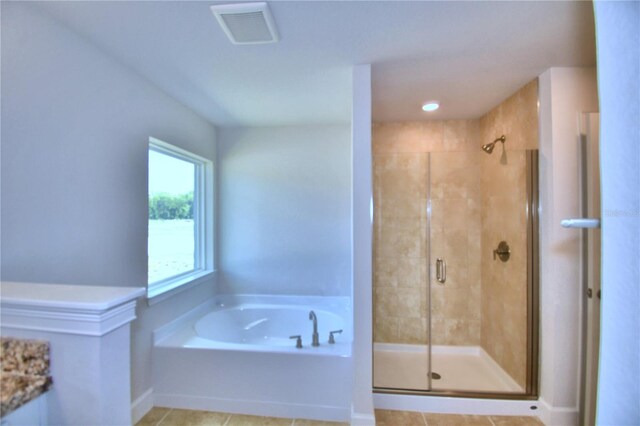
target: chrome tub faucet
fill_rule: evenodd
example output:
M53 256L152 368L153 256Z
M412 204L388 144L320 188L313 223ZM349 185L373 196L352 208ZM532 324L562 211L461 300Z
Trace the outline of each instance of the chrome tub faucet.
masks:
M309 320L313 320L313 329L312 342L312 346L316 347L320 345L319 342L319 337L317 325L317 317L314 311L313 310L309 312Z

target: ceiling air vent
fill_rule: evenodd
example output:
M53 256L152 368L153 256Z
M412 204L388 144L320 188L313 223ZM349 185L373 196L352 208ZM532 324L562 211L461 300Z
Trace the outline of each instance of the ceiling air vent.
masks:
M212 11L224 31L232 43L237 44L259 44L276 42L280 39L273 19L268 7L267 3L263 2L257 3L243 3L219 5L210 6Z

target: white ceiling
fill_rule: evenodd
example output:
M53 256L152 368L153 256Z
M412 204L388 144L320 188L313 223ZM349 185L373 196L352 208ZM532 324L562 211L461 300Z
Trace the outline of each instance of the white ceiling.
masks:
M233 45L228 40L210 12L211 1L149 1L73 2L52 1L36 3L40 8L217 125L237 126L291 125L350 121L351 102L351 65L373 63L373 116L376 121L466 118L479 117L550 66L595 66L595 43L592 5L590 1L571 2L521 1L506 2L422 1L270 1L270 7L281 37L280 43L259 45ZM432 99L441 101L441 110L428 115L420 110L421 103Z

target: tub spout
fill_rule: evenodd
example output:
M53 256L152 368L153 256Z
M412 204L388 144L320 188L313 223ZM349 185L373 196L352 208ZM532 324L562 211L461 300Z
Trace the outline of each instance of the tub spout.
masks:
M312 342L312 346L316 347L320 345L319 342L319 337L317 325L317 317L314 311L312 309L309 314L309 320L313 320L313 329Z

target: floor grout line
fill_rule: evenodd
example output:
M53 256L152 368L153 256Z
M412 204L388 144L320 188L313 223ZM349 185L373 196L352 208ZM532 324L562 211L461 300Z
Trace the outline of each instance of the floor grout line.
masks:
M492 425L495 426L496 426L492 418L490 417L492 416L486 416L489 420Z
M156 423L156 426L160 426L161 424L165 419L173 410L173 408L170 408L168 412Z
M226 426L229 422L233 414L229 414L228 412L228 416L223 425L224 426Z
M168 417L176 409L167 407L168 411L156 422L155 426L162 426ZM232 418L234 415L238 415L240 414L228 413L223 413L227 415L227 416L222 426L229 426ZM429 426L429 423L427 419L427 412L420 412L420 411L416 413L419 413L423 421L423 426ZM480 417L486 417L489 421L490 426L497 426L497 424L490 415L474 415ZM289 426L296 426L298 423L297 418L293 417L294 418L290 418L291 422ZM539 417L535 416L519 416L522 417L532 417L539 421L540 421ZM190 411L198 411L196 410L187 410ZM404 410L399 410L397 411L401 412ZM259 417L265 417L263 416L256 416Z

